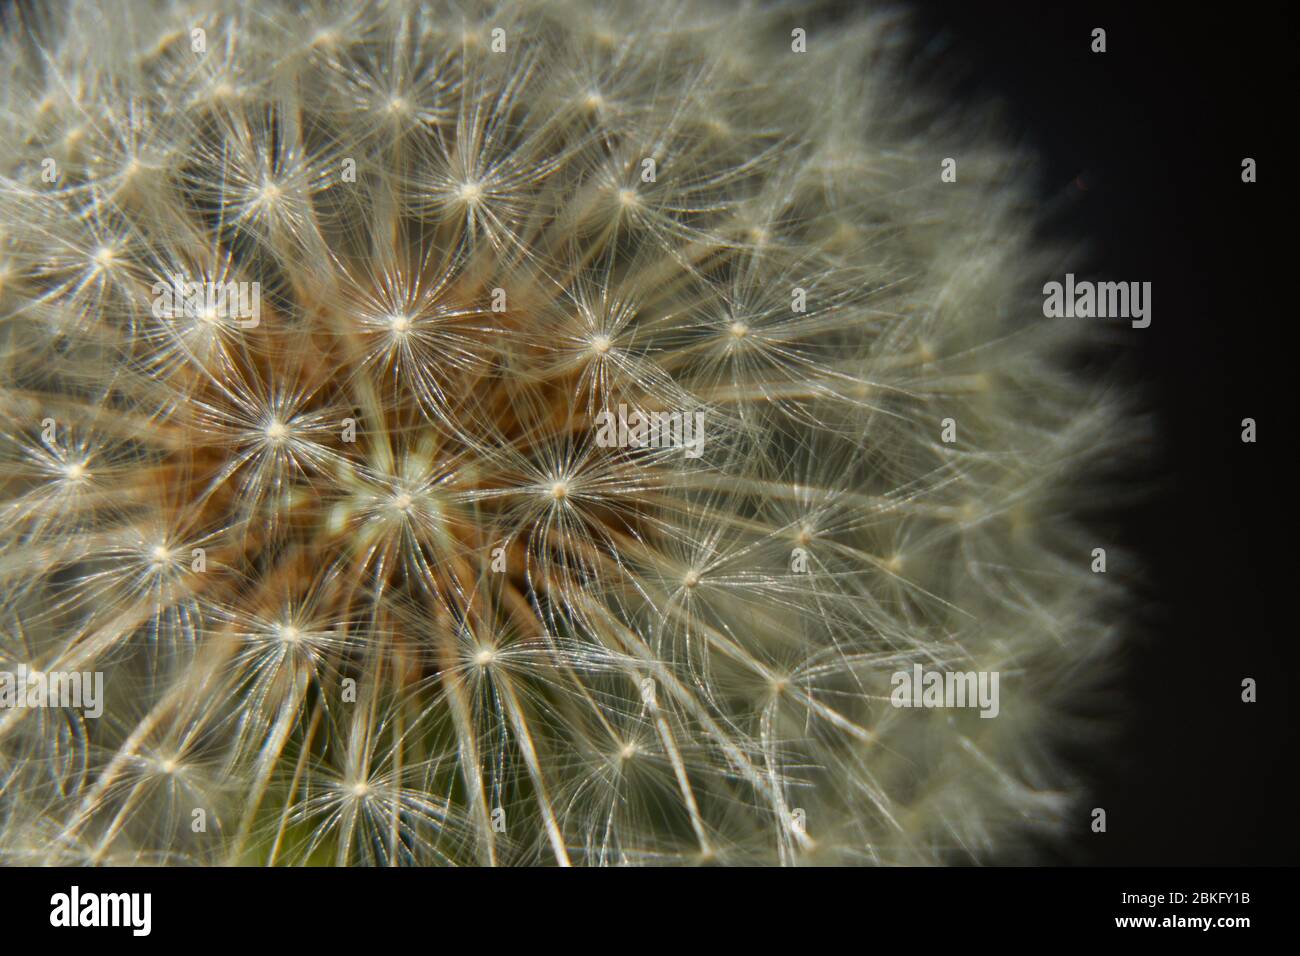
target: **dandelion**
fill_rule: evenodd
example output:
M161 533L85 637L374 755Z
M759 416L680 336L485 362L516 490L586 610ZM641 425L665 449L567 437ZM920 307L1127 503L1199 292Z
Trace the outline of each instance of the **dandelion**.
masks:
M904 23L880 13L810 34L806 54L788 44L798 7L656 6L604 0L492 3L215 3L70 0L4 15L0 166L0 670L102 672L105 714L0 708L0 860L19 863L644 864L944 863L1020 856L1038 835L1061 833L1081 791L1056 745L1089 729L1079 716L1114 644L1105 576L1089 572L1090 539L1073 513L1091 461L1126 439L1121 400L1065 371L1085 326L1042 319L1034 301L1033 206L1024 157L969 121L961 185L943 183L923 131L942 104L906 83ZM892 706L891 675L914 668L1000 673L999 712ZM701 423L693 455L667 441L597 442L598 423L623 409L682 414ZM156 289L258 289L258 322L230 310L234 295L158 306Z

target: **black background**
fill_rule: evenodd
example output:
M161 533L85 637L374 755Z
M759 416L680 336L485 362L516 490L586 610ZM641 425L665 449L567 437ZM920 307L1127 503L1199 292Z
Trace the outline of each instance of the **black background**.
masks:
M1126 332L1125 374L1146 390L1157 442L1142 452L1154 482L1145 499L1117 514L1120 538L1140 557L1139 617L1116 704L1131 715L1114 743L1090 759L1096 806L1107 808L1107 834L1082 833L1061 852L1061 861L1120 865L1293 864L1300 811L1294 796L1297 626L1281 612L1295 604L1291 542L1296 502L1294 438L1290 433L1298 358L1294 308L1296 208L1284 132L1295 124L1296 28L1285 3L1178 6L1164 3L930 2L917 3L922 34L964 65L963 97L1001 99L1015 132L1040 153L1044 206L1069 209L1052 220L1051 235L1086 240L1091 274L1115 280L1152 281L1152 325ZM1257 444L1242 444L1240 421L1249 416L1258 422ZM1258 681L1258 703L1240 700L1242 678ZM1258 161L1257 183L1240 181L1244 157ZM1091 53L1093 28L1107 30L1107 53Z

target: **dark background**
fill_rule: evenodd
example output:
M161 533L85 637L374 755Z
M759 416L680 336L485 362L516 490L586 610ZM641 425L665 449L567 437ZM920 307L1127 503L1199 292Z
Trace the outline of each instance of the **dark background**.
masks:
M1040 153L1044 207L1056 210L1049 234L1086 242L1089 276L1152 283L1152 325L1123 333L1122 374L1144 387L1154 418L1155 445L1138 451L1153 485L1145 499L1114 512L1120 537L1139 557L1138 621L1116 703L1130 715L1113 743L1090 759L1096 806L1107 808L1107 833L1084 831L1058 854L1061 861L1119 865L1294 864L1300 807L1295 798L1297 626L1280 612L1296 601L1290 541L1296 503L1294 436L1287 432L1296 409L1297 349L1294 308L1296 205L1282 133L1296 124L1296 17L1281 3L1206 5L923 0L916 4L923 37L963 66L962 97L1001 99L1013 130ZM1257 419L1257 444L1242 444L1240 420ZM1242 678L1257 679L1258 703L1240 700ZM1090 52L1094 27L1107 29L1107 53ZM1241 160L1257 160L1257 183L1241 182Z

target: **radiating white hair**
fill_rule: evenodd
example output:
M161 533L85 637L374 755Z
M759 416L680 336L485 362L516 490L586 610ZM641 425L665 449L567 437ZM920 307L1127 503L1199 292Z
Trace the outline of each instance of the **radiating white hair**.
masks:
M969 114L909 84L905 24L889 11L825 25L801 6L565 0L483 3L72 0L9 12L0 51L0 670L103 672L108 700L100 720L67 708L0 708L0 859L7 862L656 863L929 863L1016 856L1037 832L1059 831L1078 791L1056 744L1085 730L1077 710L1112 656L1109 579L1089 568L1095 542L1074 518L1094 459L1127 435L1118 398L1064 369L1087 324L1042 318L1030 165ZM892 706L890 676L914 667L1000 674L1000 711ZM703 416L703 451L595 442L594 420L617 406ZM207 308L156 307L172 280L257 288L261 313L253 326ZM956 158L957 182L941 180L943 158Z

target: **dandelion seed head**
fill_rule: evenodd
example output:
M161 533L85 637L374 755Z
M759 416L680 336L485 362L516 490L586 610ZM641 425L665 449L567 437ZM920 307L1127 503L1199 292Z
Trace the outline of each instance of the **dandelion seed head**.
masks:
M1088 571L1093 536L1074 514L1090 469L1133 435L1122 394L1068 371L1085 324L1043 321L1031 157L1000 138L992 113L912 87L905 22L869 10L811 30L807 53L793 53L783 19L704 0L672 11L610 0L549 0L472 10L445 0L323 5L306 31L298 4L228 0L203 20L207 51L191 50L192 10L167 0L122 28L107 0L55 0L49 10L3 19L0 176L0 558L0 659L106 676L103 721L32 708L0 710L0 863L369 864L923 864L1017 858L1071 821L1083 793L1059 746L1110 656L1117 578ZM1002 674L999 718L893 705L891 676L917 667ZM961 188L940 182L934 156L964 154ZM210 828L193 832L190 811L202 807ZM57 183L32 175L54 157Z

